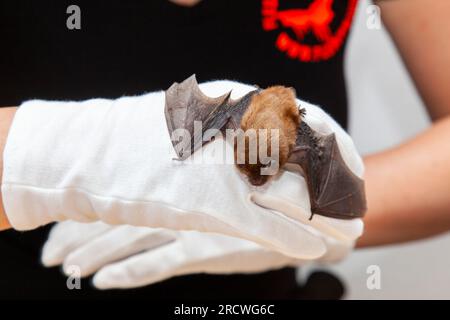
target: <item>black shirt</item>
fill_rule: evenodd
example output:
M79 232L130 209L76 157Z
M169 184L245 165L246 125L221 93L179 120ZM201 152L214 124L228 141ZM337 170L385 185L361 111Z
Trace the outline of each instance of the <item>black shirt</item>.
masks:
M67 100L81 100L95 97L114 98L168 88L172 82L182 80L196 72L199 82L215 79L230 79L264 87L277 84L295 87L298 97L321 106L345 127L347 123L347 102L343 69L343 52L357 0L249 0L241 1L219 0L204 0L192 8L180 7L167 0L127 1L110 0L106 1L33 1L17 0L8 2L0 2L0 106L19 105L22 101L33 98ZM43 269L39 263L40 251L50 227L46 227L35 231L23 233L10 231L0 234L0 252L2 256L0 284L0 297L99 296L106 294L86 289L73 293L66 289L64 279L56 269ZM224 292L253 296L283 297L295 287L293 271L287 269L260 275L224 277L210 276L181 277L147 288L111 294L106 296L130 296L138 294L150 297L192 295L193 286L201 288L204 295L211 287L222 288ZM81 29L68 29L66 23L71 14L65 12L72 3L78 5L81 11Z

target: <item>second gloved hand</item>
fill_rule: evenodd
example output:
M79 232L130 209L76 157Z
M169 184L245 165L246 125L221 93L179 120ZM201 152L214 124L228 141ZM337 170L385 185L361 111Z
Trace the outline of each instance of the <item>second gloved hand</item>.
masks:
M175 231L128 226L110 226L100 222L83 224L66 220L53 228L43 249L42 262L48 267L62 264L64 272L69 276L75 268L83 278L94 274L93 283L98 289L131 288L152 284L176 276L200 273L221 274L262 272L283 267L301 265L311 261L294 259L264 248L252 242L223 235L190 231ZM327 253L318 262L334 261L341 258L351 250L351 246L344 246L330 237L320 235L327 247Z

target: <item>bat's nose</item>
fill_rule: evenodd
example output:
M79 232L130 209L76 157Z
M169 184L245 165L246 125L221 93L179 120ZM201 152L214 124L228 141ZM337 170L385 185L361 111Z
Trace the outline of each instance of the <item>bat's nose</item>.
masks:
M266 183L268 179L267 176L253 176L249 178L249 182L253 185L256 186L260 186Z

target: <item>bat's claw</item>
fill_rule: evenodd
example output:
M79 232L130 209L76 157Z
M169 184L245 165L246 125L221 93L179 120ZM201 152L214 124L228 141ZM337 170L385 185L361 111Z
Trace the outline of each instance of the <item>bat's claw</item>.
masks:
M300 117L301 115L302 117L306 115L306 109L301 107L301 105L298 106L299 108Z

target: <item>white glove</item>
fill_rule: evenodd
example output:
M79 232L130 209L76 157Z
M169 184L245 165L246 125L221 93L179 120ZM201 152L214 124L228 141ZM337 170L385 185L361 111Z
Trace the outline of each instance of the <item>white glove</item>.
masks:
M183 162L171 160L176 156L170 140L164 116L164 95L162 91L135 97L126 97L115 100L95 99L82 102L51 102L35 100L24 103L16 113L5 147L2 192L5 210L12 226L19 230L31 229L50 222L70 219L85 222L101 220L109 224L128 224L138 226L161 227L179 230L194 230L220 233L254 241L269 249L300 259L318 258L326 252L326 245L316 234L317 230L351 245L362 232L363 224L360 219L340 220L319 216L309 221L310 213L309 197L304 179L298 175L286 172L278 176L263 190L252 190L232 164L223 164L223 155L215 149L216 142L209 144L201 150L202 163ZM319 108L301 102L307 112L306 121L312 128L321 132L335 132L344 159L355 174L362 176L363 168L362 162L348 135L328 116ZM232 98L238 98L254 88L231 81L217 81L201 85L201 90L210 96L218 96L233 88ZM232 158L233 147L226 145L227 160Z
M165 229L155 229L143 227L123 226L110 226L101 222L89 223L81 223L66 221L56 225L52 230L42 252L42 263L49 267L62 264L64 272L69 276L76 266L82 278L96 273L92 282L98 289L129 288L147 285L176 276L198 273L223 274L240 273L252 273L305 264L310 261L294 259L266 249L250 241L216 234L187 231L172 231ZM323 236L328 249L326 255L316 262L328 262L336 259L336 255L341 257L352 248L339 245L341 243L329 237Z

